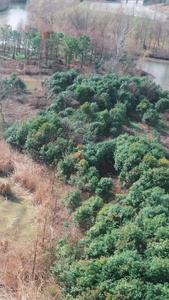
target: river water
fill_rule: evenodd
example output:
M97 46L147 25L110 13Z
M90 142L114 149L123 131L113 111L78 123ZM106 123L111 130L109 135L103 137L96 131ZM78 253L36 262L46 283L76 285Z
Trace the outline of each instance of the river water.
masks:
M169 90L169 61L166 61L158 59L145 58L141 60L141 64L138 60L137 67L154 76L154 79L153 79L157 84L161 85L163 89L165 89Z
M0 26L3 26L4 24L8 24L12 26L13 29L17 29L17 27L19 24L26 25L28 18L28 13L25 8L25 5L21 4L14 4L16 5L11 5L9 9L7 11L1 12L0 13Z
M90 3L91 8L96 10L117 12L120 8L124 10L126 14L131 15L140 16L144 17L145 15L152 19L159 19L165 21L169 18L169 16L165 14L151 9L150 7L142 5L142 1L138 0L137 5L136 2L131 0L128 0L128 4L124 1L121 3L112 3L106 2L102 3L98 2ZM153 59L144 59L141 63L140 68L154 76L154 81L159 84L165 89L169 89L169 62ZM10 7L8 10L0 13L0 26L3 26L5 24L9 24L14 28L12 29L17 29L18 24L21 23L24 25L28 22L28 13L26 9L25 5L20 4L10 5ZM32 77L28 78L24 81L28 84L28 88L32 89L36 87L40 88L40 79L37 80L37 77L34 81Z

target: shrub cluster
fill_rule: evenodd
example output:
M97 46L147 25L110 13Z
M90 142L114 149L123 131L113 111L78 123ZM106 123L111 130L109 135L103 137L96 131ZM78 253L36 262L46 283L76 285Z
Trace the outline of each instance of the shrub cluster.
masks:
M167 300L169 293L169 236L168 232L169 216L169 167L169 162L162 146L157 138L148 138L143 134L131 136L125 133L125 125L129 126L131 117L135 117L150 126L155 126L160 119L158 112L164 112L168 107L167 93L162 92L160 88L146 78L120 76L116 74L92 75L85 77L79 77L74 70L70 70L66 73L55 73L49 82L51 89L50 93L58 94L56 101L45 112L26 123L13 125L8 131L8 141L13 145L25 151L29 152L32 156L49 164L54 164L69 184L73 184L76 188L67 198L67 205L74 214L74 220L81 229L86 231L86 237L75 245L70 245L67 239L59 242L56 251L56 258L52 273L62 282L64 299L76 299L151 300ZM122 185L128 189L125 194L114 196L112 175L118 177Z

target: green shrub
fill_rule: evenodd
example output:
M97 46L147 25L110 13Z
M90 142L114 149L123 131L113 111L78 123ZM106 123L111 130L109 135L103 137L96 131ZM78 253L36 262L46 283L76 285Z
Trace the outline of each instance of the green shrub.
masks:
M102 198L101 198L97 196L96 197L92 197L86 201L85 201L81 207L77 208L77 210L74 216L75 223L76 222L77 222L79 226L86 229L87 228L94 224L97 213L103 206L104 204Z
M152 126L156 126L158 124L159 120L159 116L157 112L153 109L151 109L151 108L147 110L143 115L142 119L143 123L147 123L145 124Z
M61 171L65 178L65 179L69 179L71 175L72 174L77 170L76 166L75 161L71 156L68 156L63 159L65 160L61 160L58 165L59 170Z
M169 109L169 99L167 98L162 98L156 103L156 107L155 105L157 111L160 112L164 113L165 111Z
M6 135L8 136L7 143L8 141L11 145L16 146L20 149L22 149L26 141L28 133L29 133L29 123L15 123L7 130Z
M66 72L57 72L52 75L50 79L45 81L44 84L49 85L52 87L52 91L55 93L60 93L58 92L62 91L66 90L67 87L73 84L73 82L77 76L78 74L76 70L72 69L71 69Z
M69 207L73 209L75 209L81 205L82 200L82 196L81 191L77 190L73 190L69 195L67 199L66 197L66 201Z
M110 178L104 177L106 178L101 178L97 186L96 190L96 194L97 194L102 197L104 198L108 198L111 194L113 186L113 182L111 178Z
M23 80L14 73L14 74L11 75L10 79L8 79L8 83L14 87L14 88L22 90L26 89L26 85Z
M67 140L59 137L55 142L51 142L47 144L42 146L40 150L40 158L48 164L50 164L55 161L55 162L60 160L63 159L66 154L73 151L74 147L74 144L72 140Z
M149 109L153 109L153 104L151 103L150 102L148 99L144 98L137 106L136 108L136 112L137 110L141 116Z
M90 85L86 85L82 84L80 85L78 85L74 92L75 94L76 99L82 104L86 102L90 102L91 99L94 95L94 91Z

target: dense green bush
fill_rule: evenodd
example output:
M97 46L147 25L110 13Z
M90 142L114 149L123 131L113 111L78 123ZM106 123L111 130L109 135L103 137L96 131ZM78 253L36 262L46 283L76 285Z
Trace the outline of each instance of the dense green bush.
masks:
M76 70L72 69L71 69L66 72L57 72L53 74L49 80L48 79L43 83L46 85L50 85L52 88L52 92L54 93L58 93L64 90L69 86L73 84L73 82L77 76L78 74Z
M156 104L156 109L158 112L162 112L163 113L167 110L169 109L169 99L167 98L161 98Z
M149 109L153 109L153 104L151 103L150 102L148 99L144 98L137 106L136 108L136 112L137 110L142 117L144 113Z
M21 149L23 148L27 139L27 137L29 130L29 123L15 123L10 127L9 127L6 133L9 138L7 140L10 144L15 146Z
M111 178L102 177L98 183L97 186L96 190L96 194L97 194L103 198L107 198L111 195L113 186L113 183Z
M159 116L157 112L153 109L148 109L143 115L142 119L143 123L147 123L145 124L152 126L156 126L158 124L159 120Z
M57 96L53 95L56 100L49 108L38 116L26 123L13 125L7 132L9 142L21 149L28 151L33 156L57 168L68 183L74 185L74 189L66 199L69 210L74 212L74 220L81 230L86 231L85 237L76 244L65 240L58 242L56 251L53 272L63 287L63 299L132 300L167 300L169 293L168 267L169 261L169 161L158 137L157 130L153 131L149 127L149 134L147 138L146 126L140 126L141 119L148 125L155 126L159 119L158 111L165 111L168 107L168 92L162 92L160 88L146 78L123 76L115 74L106 74L102 76L97 74L82 77L78 76L76 71L71 70L64 73L55 73L48 82L50 93L62 91ZM130 123L134 119L140 122L130 128ZM120 134L127 132L132 134Z
M3 84L7 85L5 86L10 86L17 90L24 90L26 89L26 85L23 80L19 77L18 78L17 74L13 73L10 77L9 79L5 79L3 80Z
M65 159L60 161L58 165L58 167L62 173L64 175L65 179L69 179L72 173L74 173L77 169L75 164L75 160L70 156L66 156L68 157L65 157Z
M66 201L69 207L73 209L75 209L81 205L82 200L82 196L80 191L78 190L73 190L66 199Z
M90 100L94 95L94 91L90 85L84 85L80 84L82 85L78 85L74 92L75 94L76 99L82 104L88 101L89 103L90 101Z
M73 151L74 147L74 144L72 140L68 140L58 137L56 141L55 142L51 142L42 146L40 150L40 158L48 164L50 164L54 162L54 161L57 162L64 158L65 155Z
M74 217L75 222L76 222L83 228L89 228L95 221L96 216L98 211L103 207L104 203L101 197L96 196L94 197L93 197L84 202L82 206L77 209L75 214Z

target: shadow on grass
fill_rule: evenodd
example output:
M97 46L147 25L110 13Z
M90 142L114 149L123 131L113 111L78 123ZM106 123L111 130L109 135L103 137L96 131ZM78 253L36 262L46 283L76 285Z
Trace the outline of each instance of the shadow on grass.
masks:
M165 123L162 121L160 122L158 123L160 124L157 124L156 128L159 133L167 135L168 133L169 135L169 125Z
M145 134L145 131L141 128L140 127L138 123L137 122L133 122L133 121L129 123L127 127L126 125L124 128L124 133L129 133L127 134L135 135L137 133L141 134Z
M11 195L7 194L2 194L2 195L5 199L14 203L18 203L18 204L22 202L22 200L14 195L15 194L9 194Z

